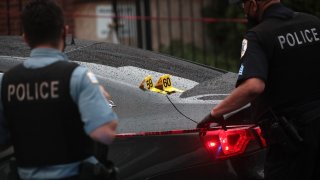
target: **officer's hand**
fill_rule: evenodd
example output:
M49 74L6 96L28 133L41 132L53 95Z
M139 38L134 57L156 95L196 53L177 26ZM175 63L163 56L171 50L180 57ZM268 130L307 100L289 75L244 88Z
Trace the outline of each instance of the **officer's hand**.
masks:
M212 116L210 112L206 117L202 118L204 119L199 122L201 123L198 123L197 128L209 128L210 126L210 124L215 123L216 123L220 124L224 122L224 121L223 117L217 118Z
M211 114L210 112L208 115L203 118L200 122L199 124L198 122L197 128L209 128L211 123L215 122L214 119L214 118Z

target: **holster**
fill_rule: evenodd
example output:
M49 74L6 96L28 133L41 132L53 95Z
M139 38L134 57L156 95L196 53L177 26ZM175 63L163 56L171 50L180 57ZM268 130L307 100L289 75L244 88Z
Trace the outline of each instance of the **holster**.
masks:
M13 159L9 161L9 167L8 180L20 180L20 178L18 174L18 168L16 160Z
M108 161L108 164L105 165L100 163L94 164L87 162L83 162L80 166L79 176L79 180L116 180L116 177L118 170L111 161Z
M263 135L265 138L269 146L276 145L281 147L285 152L290 153L295 153L299 151L301 149L303 141L302 137L301 137L292 123L288 120L287 120L285 116L279 116L277 115L273 112L271 112L271 115L268 115L268 118L261 120L259 124L262 130Z
M105 160L104 164L101 163L93 164L89 162L83 162L80 164L79 171L79 180L114 180L118 179L116 177L118 172L118 168L111 161ZM15 159L11 159L9 162L9 171L7 177L8 180L21 180L18 174L18 167L17 163Z

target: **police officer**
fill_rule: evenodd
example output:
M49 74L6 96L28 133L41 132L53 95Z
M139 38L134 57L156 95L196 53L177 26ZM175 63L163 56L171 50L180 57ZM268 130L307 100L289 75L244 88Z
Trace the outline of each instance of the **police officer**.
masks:
M32 49L30 58L10 70L0 77L1 84L0 129L0 144L12 142L18 167L18 173L21 179L77 179L81 162L99 163L93 155L93 139L104 144L109 144L114 137L117 124L117 116L110 108L101 90L95 75L85 68L73 63L69 62L67 57L63 52L65 45L66 28L64 24L62 10L52 0L35 0L28 3L22 13L22 22L25 41Z
M222 102L212 109L211 113L200 122L198 127L206 127L212 122L223 122L223 116L251 102L251 120L260 121L269 147L265 165L265 179L319 179L320 153L320 86L318 73L320 65L320 20L316 17L308 14L292 11L281 4L279 0L242 0L242 6L252 28L248 30L242 43L241 64L235 90ZM274 122L276 120L283 119L282 123Z

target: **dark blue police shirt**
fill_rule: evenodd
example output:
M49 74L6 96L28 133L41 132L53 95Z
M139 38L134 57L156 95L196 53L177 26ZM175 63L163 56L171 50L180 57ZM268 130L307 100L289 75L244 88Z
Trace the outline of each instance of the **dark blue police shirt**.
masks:
M268 78L268 74L269 62L266 53L261 46L259 42L255 33L250 31L245 36L245 38L242 43L241 58L241 64L236 85L237 87L244 81L251 78L258 78L266 82ZM265 12L262 18L262 21L269 18L276 18L285 19L290 18L294 15L294 11L287 8L281 4L276 4L269 7Z

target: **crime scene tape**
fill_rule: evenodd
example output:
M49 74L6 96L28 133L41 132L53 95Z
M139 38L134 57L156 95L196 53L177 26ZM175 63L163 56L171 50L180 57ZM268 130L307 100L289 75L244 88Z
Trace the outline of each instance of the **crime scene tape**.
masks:
M186 21L193 22L214 23L247 23L247 19L243 18L220 18L208 17L196 18L190 17L170 16L171 17L164 16L166 17L160 16L142 16L122 15L118 16L112 15L105 15L87 14L72 12L68 12L64 13L65 17L72 18L94 18L115 19L119 19L137 21L137 20L150 21ZM21 12L16 10L11 10L7 11L0 11L0 15L5 16L9 16L14 18L18 18L21 16Z

